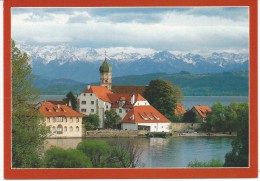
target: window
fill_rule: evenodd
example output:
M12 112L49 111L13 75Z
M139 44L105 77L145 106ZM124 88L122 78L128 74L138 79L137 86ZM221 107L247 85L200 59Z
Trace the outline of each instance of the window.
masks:
M63 134L63 129L62 125L59 124L57 127L57 134Z
M106 109L108 109L108 106L106 106Z
M122 109L119 109L119 113L122 113Z
M70 127L70 132L74 131L73 130L73 127L71 125Z
M73 121L72 117L70 117L70 123L74 122Z
M67 119L68 118L64 117L64 122L67 123Z
M56 121L56 117L53 117L53 123L57 122Z
M76 118L76 122L78 123L79 122L79 118Z
M86 96L85 92L83 95Z
M92 96L92 94L89 95Z
M67 132L67 127L65 125L64 130L64 132Z
M81 112L86 112L86 109L81 109Z
M94 112L94 109L91 109L91 112Z
M126 113L129 111L126 109L125 112Z
M79 127L77 125L76 130L76 132L79 132Z
M55 133L56 131L56 129L54 125L52 128L52 132Z
M63 117L57 117L57 122L63 122Z
M91 105L94 105L94 101L91 101Z
M85 104L86 104L86 101L83 101L80 103Z
M50 122L50 118L48 116L47 121L49 124Z

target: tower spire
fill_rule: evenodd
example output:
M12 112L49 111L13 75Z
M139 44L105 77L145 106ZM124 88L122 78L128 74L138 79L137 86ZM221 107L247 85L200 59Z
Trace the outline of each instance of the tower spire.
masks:
M103 63L102 64L99 69L100 73L100 85L102 86L106 86L110 91L112 87L112 68L108 62L107 59L107 52L105 49L105 59Z

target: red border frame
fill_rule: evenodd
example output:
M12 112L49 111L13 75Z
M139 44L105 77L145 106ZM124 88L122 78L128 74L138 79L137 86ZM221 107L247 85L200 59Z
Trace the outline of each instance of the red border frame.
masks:
M79 1L69 0L5 0L4 3L4 120L4 177L7 179L35 179L39 178L43 179L60 178L68 178L66 179L81 178L137 178L141 179L156 178L236 178L258 177L258 161L257 148L258 144L257 119L257 51L257 0L187 0L183 1L177 0L145 0L141 1L135 0L95 0L83 0ZM249 6L250 18L250 69L249 73L250 81L249 101L250 107L250 164L249 168L213 168L207 169L197 168L193 169L189 168L180 169L176 168L157 169L65 169L12 169L11 166L11 63L10 59L11 45L11 8L14 7L123 7L125 6L131 7L138 6L148 6L146 7L159 6L163 7L166 6Z

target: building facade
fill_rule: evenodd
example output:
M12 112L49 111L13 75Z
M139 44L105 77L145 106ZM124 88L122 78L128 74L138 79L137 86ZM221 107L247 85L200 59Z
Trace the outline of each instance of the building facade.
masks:
M41 102L36 106L39 108L40 112L43 117L44 121L46 124L46 126L50 128L50 134L47 136L51 138L64 137L82 137L82 120L86 115L80 113L73 110L68 106L66 105L54 104L50 102Z

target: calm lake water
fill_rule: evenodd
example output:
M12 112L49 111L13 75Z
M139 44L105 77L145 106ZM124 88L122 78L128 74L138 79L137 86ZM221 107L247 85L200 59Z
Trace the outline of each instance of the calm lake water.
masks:
M143 150L141 160L145 168L155 168L176 167L180 168L187 167L188 163L195 160L202 161L208 161L212 159L218 159L224 162L224 158L226 153L232 150L231 143L233 137L170 137L168 138L135 138L135 144L139 144ZM79 142L85 139L93 139L109 141L115 141L115 138L72 138L70 139L47 139L48 143L47 148L51 145L58 146L64 148L75 148ZM124 141L129 138L116 138L118 142L119 141Z
M182 102L186 109L191 109L193 106L198 105L207 105L211 107L213 104L219 102L223 104L224 105L228 105L232 102L248 102L248 97L246 96L185 96ZM40 99L37 102L49 100L61 100L65 98L65 95L41 95Z

